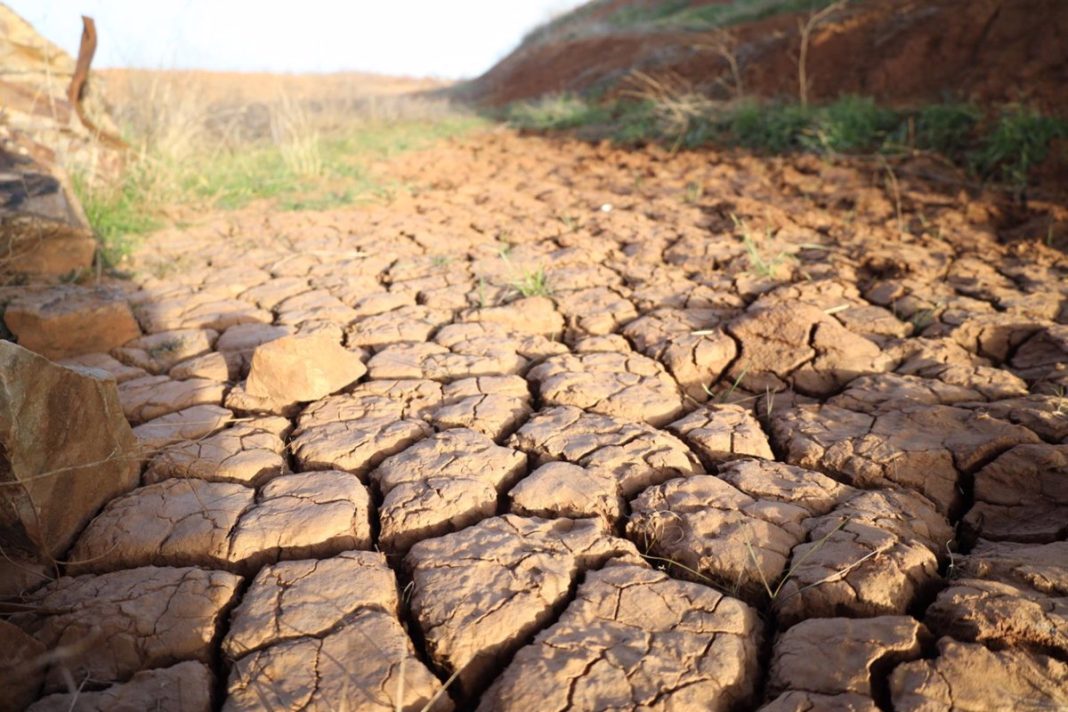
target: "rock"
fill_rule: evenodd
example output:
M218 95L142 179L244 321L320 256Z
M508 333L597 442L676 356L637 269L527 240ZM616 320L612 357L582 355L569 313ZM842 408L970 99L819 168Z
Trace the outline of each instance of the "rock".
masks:
M574 407L557 407L538 412L508 440L510 445L531 454L535 466L559 460L610 473L617 481L620 494L630 498L647 487L677 477L703 472L700 463L681 441L669 434L642 423L630 423L611 416L586 412Z
M31 293L8 304L3 313L3 319L8 329L17 337L19 345L53 360L94 353L106 352L140 336L141 332L128 304L120 292L104 288L88 289L71 285L67 285L36 293Z
M758 657L761 635L758 613L746 605L699 584L677 581L647 567L621 564L590 572L559 620L536 637L533 643L519 650L510 664L482 697L478 709L487 712L544 709L677 709L732 710L753 699L759 678Z
M977 472L974 479L975 503L965 516L964 527L970 535L987 539L1039 543L1063 540L1068 534L1068 445L1029 444L1015 446Z
M922 658L924 645L931 638L924 626L908 616L884 616L857 620L845 618L822 618L803 621L784 632L775 641L768 684L768 696L794 691L829 695L856 694L868 698L874 708L881 676L900 663Z
M216 343L216 348L229 362L234 361L239 376L247 375L254 352L260 345L293 333L293 329L289 327L258 323L247 323L231 326L222 333Z
M552 357L529 371L528 378L534 382L543 401L548 405L569 405L630 421L645 422L655 426L665 425L683 413L683 406L678 385L657 362L639 354L600 353L596 352Z
M369 475L384 498L379 508L380 527L379 544L387 553L404 553L417 541L464 528L496 513L498 500L526 471L526 454L496 445L486 436L467 429L450 429L427 438L388 458Z
M903 664L895 669L890 678L890 691L894 709L904 712L934 709L982 710L989 709L1056 709L1068 706L1068 664L1040 654L1032 654L1023 650L992 651L981 645L961 643L943 637L938 644L939 656L933 660L921 660Z
M350 549L371 547L370 496L357 478L346 473L326 471L279 476L257 490L237 484L190 479L168 479L135 490L110 502L86 529L69 554L74 570L101 572L147 565L200 565L245 572L273 560L329 556Z
M774 456L767 439L760 425L749 411L737 405L725 404L710 404L668 425L666 429L680 438L694 449L708 468L718 462L746 457L756 457L773 460Z
M581 572L599 566L612 557L623 557L639 563L636 550L629 542L608 536L599 520L545 520L507 515L488 519L459 532L417 543L403 560L413 580L412 613L423 634L431 660L449 673L459 671L456 682L462 697L475 697L489 682L498 659L517 651L529 636L547 624L554 615L554 609L566 599L570 585Z
M64 171L59 167L26 155L17 155L5 142L0 144L0 254L5 255L0 262L0 273L55 277L77 276L91 267L97 246L91 229ZM41 153L40 147L33 145L34 153ZM20 143L32 143L24 138Z
M39 641L30 636L17 626L5 620L0 620L0 636L6 643L0 650L0 684L6 693L0 701L0 712L22 712L36 699L45 674L46 647Z
M49 663L44 688L45 693L66 690L67 674L77 681L88 676L98 683L116 682L129 679L137 671L190 659L210 664L213 653L213 643L223 616L234 601L241 578L228 573L191 568L165 568L145 567L96 576L63 577L28 596L24 601L30 609L38 609L40 613L20 613L10 619L57 655Z
M61 557L97 510L111 499L133 488L138 483L140 458L133 434L122 415L114 381L97 371L63 368L12 343L0 340L0 500L0 528L6 552L47 563Z
M67 712L71 710L82 712L139 712L143 710L166 710L170 712L209 712L213 709L211 692L214 685L214 677L207 665L200 662L187 661L165 668L144 670L135 674L129 681L113 685L100 691L80 691L76 693L58 693L47 696L30 706L27 712Z
M252 357L250 372L244 388L246 395L261 404L257 411L282 412L299 403L314 401L340 390L356 381L366 373L366 368L357 354L344 348L324 332L310 335L291 335L272 340L257 347Z

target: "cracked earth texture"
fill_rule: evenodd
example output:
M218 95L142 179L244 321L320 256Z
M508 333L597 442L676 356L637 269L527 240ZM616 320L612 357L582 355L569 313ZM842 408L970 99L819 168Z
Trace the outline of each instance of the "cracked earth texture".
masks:
M396 159L389 170L420 188L387 204L330 213L240 213L151 237L136 257L141 276L126 297L144 333L119 349L74 360L114 374L125 414L146 452L140 486L108 503L77 538L60 577L24 594L24 607L0 628L24 651L50 651L38 682L19 680L19 694L36 710L655 710L1050 710L1068 708L1068 260L1040 244L999 242L997 205L904 173L892 184L862 165L701 153L636 152L493 133ZM303 378L301 344L315 344L318 376ZM272 389L296 380L300 387L277 399ZM775 270L761 269L745 238Z

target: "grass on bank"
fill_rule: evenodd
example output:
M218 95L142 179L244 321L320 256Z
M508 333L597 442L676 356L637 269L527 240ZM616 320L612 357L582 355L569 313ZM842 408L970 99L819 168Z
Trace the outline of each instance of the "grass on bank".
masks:
M827 105L803 107L796 103L744 101L719 103L697 95L683 95L659 100L620 100L606 105L593 104L576 97L549 97L511 105L505 113L508 122L520 129L541 132L576 128L582 136L595 139L608 138L622 145L665 144L674 149L718 145L733 145L768 154L807 152L824 155L843 154L900 154L916 150L933 151L964 167L981 179L1002 183L1020 193L1026 188L1029 171L1047 157L1053 139L1068 137L1068 123L1022 106L1008 106L990 116L970 104L952 103L931 105L912 110L896 110L878 105L871 98L847 96Z
M269 106L269 124L250 134L239 111L230 114L233 125L220 125L219 117L206 106L190 106L174 97L147 97L141 105L120 114L130 147L120 179L109 184L74 175L74 187L89 220L101 242L105 263L116 266L128 255L140 235L160 227L177 216L212 209L238 209L263 199L284 210L324 209L387 196L403 186L386 183L371 170L374 162L406 151L424 148L443 138L464 134L485 123L483 119L442 106L429 108L423 103L395 103L388 115L333 111L327 116L314 115L296 103L283 100Z

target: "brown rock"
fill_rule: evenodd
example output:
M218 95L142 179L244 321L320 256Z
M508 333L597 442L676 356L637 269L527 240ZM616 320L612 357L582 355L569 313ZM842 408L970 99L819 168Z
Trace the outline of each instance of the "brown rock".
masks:
M5 620L0 620L0 638L6 642L0 650L0 684L5 692L4 697L0 699L0 712L22 712L37 698L45 673L45 661L47 657L47 649L42 643L30 636L17 626Z
M894 709L903 711L939 709L982 710L994 709L1033 710L1056 709L1068 706L1068 665L1049 657L1020 650L991 651L981 645L960 643L944 637L939 642L939 656L933 660L921 660L904 664L896 668L890 678L890 688Z
M242 409L280 412L290 409L298 403L314 401L344 388L366 374L366 368L357 354L344 348L327 334L321 332L316 334L285 336L268 342L257 347L252 358L250 371L244 390L249 399L257 402L260 407Z
M755 610L702 585L672 580L666 574L641 566L616 564L590 573L578 589L576 597L554 625L538 634L533 643L521 649L506 669L482 697L478 709L486 712L543 709L678 709L731 710L751 700L757 688L760 622Z
M20 345L53 360L86 354L106 352L140 336L141 332L127 303L121 293L102 288L94 290L68 285L29 295L9 303L2 315L7 327L17 338Z
M73 709L82 712L139 712L145 710L165 710L169 712L208 712L213 709L211 692L214 685L214 677L207 665L200 662L187 661L165 668L144 670L135 674L129 681L114 685L99 691L80 691L76 693L59 693L46 696L31 706L26 712L68 712Z
M80 531L103 504L137 485L140 459L132 432L122 416L114 381L97 371L66 369L7 341L0 342L0 528L5 550L13 555L48 562L62 556Z
M231 574L194 568L164 568L146 567L96 576L63 577L30 595L24 602L41 613L20 613L11 619L50 650L59 652L49 664L44 689L46 693L66 689L67 674L78 680L88 676L98 683L126 680L139 670L170 665L183 660L211 661L214 639L222 617L233 602L241 579Z
M415 544L405 559L405 565L411 572L414 586L411 603L412 613L424 635L431 660L447 672L459 671L456 683L463 697L473 697L488 683L498 660L520 648L527 637L552 620L554 608L566 599L570 585L581 572L602 565L607 559L622 556L638 562L637 553L631 543L608 536L599 520L528 519L507 515L486 520L459 532Z

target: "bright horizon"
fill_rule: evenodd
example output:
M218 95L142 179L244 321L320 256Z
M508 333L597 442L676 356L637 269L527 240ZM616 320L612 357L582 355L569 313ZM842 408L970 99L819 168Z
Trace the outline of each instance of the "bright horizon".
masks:
M99 37L94 68L197 69L224 71L290 73L367 72L387 75L452 79L471 78L486 71L518 45L523 35L554 16L582 4L582 0L459 0L449 3L431 0L397 0L393 2L304 0L295 13L294 4L249 0L159 0L0 0L29 22L43 36L76 56L80 39L82 14L94 17Z

